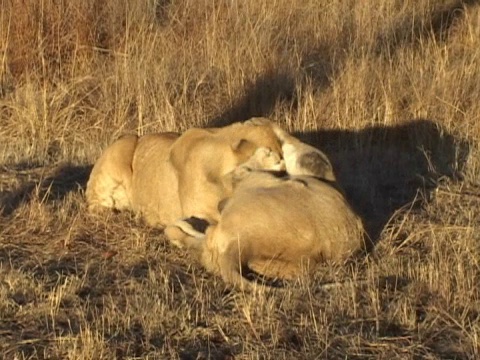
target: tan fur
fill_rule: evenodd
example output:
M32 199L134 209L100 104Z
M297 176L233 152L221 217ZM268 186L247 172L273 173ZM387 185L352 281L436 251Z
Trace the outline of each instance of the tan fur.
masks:
M131 208L130 190L131 186L133 156L137 145L138 136L132 135L126 135L119 139L106 149L93 168L86 189L86 195L88 206L90 211L99 210L106 208L112 208L120 210Z
M248 175L251 171L261 169L277 171L285 170L284 162L280 155L273 151L264 147L260 147L255 152L247 161L237 167L223 178L224 183L229 184L230 189L238 182ZM194 217L189 217L185 219L179 219L166 227L165 234L170 241L179 247L185 247L196 248L200 245L199 240L203 240L205 235L204 231L199 231L193 224L200 221ZM217 211L221 211L228 201L228 197L218 203L217 207ZM204 222L209 223L204 219L200 219Z
M282 152L280 143L271 126L257 126L239 123L222 128L202 129L190 129L181 135L170 133L146 135L140 138L132 135L121 138L107 148L94 166L87 187L86 196L90 211L104 207L121 210L130 209L143 216L149 224L159 226L170 224L183 217L195 216L215 223L219 216L217 206L219 201L231 194L231 184L224 177L241 164L250 158L258 147L266 147L278 154Z
M147 135L140 137L130 135L122 137L107 148L94 166L87 184L86 197L90 211L96 211L105 208L120 210L131 210L138 214L143 216L150 225L162 226L175 220L182 215L178 195L177 180L175 171L169 160L171 146L180 135L173 133L164 133Z
M363 248L363 228L361 220L353 211L341 193L328 183L312 176L294 176L286 179L274 177L270 173L257 171L248 175L240 182L223 210L218 225L209 227L204 240L196 244L201 250L201 262L208 270L220 274L225 281L242 287L248 283L242 276L242 268L251 267L255 263L255 269L271 274L268 270L269 261L274 263L276 275L280 278L289 278L300 275L304 266L311 270L318 262L326 260L342 261L355 252Z
M140 138L136 149L132 165L133 170L131 195L132 203L131 210L143 217L149 225L163 227L181 217L182 213L179 198L179 192L177 178L174 167L169 160L170 152L175 143L179 137L179 134L167 133L157 134L146 135Z
M270 126L257 126L241 123L237 123L220 129L189 129L175 143L171 152L171 161L178 174L179 193L183 216L188 217L194 216L202 218L212 223L217 222L219 215L217 208L218 202L232 193L231 185L224 177L231 172L239 165L248 160L260 146L270 149L277 154L281 154L281 147L280 142L273 130Z

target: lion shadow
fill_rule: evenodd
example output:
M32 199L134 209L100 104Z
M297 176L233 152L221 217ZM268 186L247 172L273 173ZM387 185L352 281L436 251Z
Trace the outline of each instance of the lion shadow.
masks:
M38 166L30 167L25 164L18 164L8 169L7 175L18 180L19 184L4 191L0 191L0 215L5 216L9 216L20 206L24 203L28 203L34 198L38 198L44 201L53 201L62 200L69 193L73 191L84 191L92 168L92 165L74 165L66 163L49 168Z
M300 132L293 134L303 141L317 147L327 154L331 161L339 183L344 190L349 201L362 218L372 243L375 244L384 228L396 212L405 207L417 208L426 202L430 201L432 192L442 180L449 179L454 181L462 179L462 174L469 151L468 141L454 137L433 120L417 119L397 125L377 125L358 130L321 130L304 133Z

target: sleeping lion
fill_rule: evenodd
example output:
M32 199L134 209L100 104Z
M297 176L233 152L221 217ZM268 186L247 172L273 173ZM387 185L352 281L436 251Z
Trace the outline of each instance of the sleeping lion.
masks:
M252 284L243 276L252 268L260 274L281 279L289 279L299 276L305 268L312 271L319 262L327 260L341 262L356 252L364 248L364 231L362 222L349 205L342 192L335 183L335 178L328 158L320 151L306 144L298 143L288 136L283 143L293 147L289 157L285 157L286 167L295 174L254 169L249 166L252 161L256 164L268 162L269 153L258 150L250 160L236 168L232 174L233 193L230 198L221 202L221 216L218 224L208 227L205 234L195 228L195 224L188 219L179 221L167 229L169 233L175 233L178 240L182 232L184 245L199 254L200 260L207 270L219 274L225 282L244 288Z
M226 127L205 129L193 128L180 135L175 133L162 133L142 136L128 135L121 138L108 147L94 165L87 185L86 198L90 211L106 208L121 210L131 210L143 217L149 225L164 227L180 218L195 217L203 219L209 223L215 223L220 215L217 208L218 202L231 194L232 187L229 175L235 168L249 159L259 147L266 148L275 153L281 162L281 143L270 124L258 125L246 123L236 123Z

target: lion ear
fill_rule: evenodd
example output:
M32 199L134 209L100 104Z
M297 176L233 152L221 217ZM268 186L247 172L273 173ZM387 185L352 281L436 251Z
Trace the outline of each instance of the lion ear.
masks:
M233 143L231 145L232 150L236 153L241 154L250 154L254 152L255 148L255 144L250 141L246 139L240 139L238 140L237 140Z

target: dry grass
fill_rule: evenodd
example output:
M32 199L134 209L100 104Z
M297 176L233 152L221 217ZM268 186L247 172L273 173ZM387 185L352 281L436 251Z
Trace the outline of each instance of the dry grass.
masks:
M124 1L0 0L0 357L7 359L135 359L269 359L316 358L401 359L478 358L480 354L480 81L480 5L478 1L322 1L314 0L237 1L173 0ZM349 197L367 223L375 248L370 255L347 266L324 266L313 279L300 281L284 289L242 293L226 289L221 281L190 262L189 256L167 244L161 231L143 226L126 213L99 217L86 216L83 192L89 168L103 148L121 133L182 130L190 126L221 125L256 115L268 116L329 154Z

